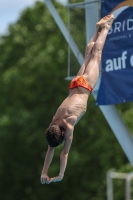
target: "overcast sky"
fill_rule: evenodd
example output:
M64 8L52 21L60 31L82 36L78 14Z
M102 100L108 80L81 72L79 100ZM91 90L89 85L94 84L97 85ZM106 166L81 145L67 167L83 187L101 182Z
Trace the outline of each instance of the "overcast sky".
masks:
M37 1L42 1L43 3L43 0L20 0L22 1L18 0L0 0L0 35L4 35L2 34L6 33L7 28L9 24L16 22L20 15L21 11L25 9L27 7L31 6ZM60 2L64 4L66 4L67 0L57 0Z

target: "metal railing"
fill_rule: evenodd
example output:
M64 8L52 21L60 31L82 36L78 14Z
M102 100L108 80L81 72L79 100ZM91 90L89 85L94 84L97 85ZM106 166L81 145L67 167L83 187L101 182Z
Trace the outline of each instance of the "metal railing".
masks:
M125 179L125 200L131 200L131 181L133 178L133 172L129 173L124 173L116 172L112 170L109 170L107 173L107 200L114 200L113 189L113 179Z

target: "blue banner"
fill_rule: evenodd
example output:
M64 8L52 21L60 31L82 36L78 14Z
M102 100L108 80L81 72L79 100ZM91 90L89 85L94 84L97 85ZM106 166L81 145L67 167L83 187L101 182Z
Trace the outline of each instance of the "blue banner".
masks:
M101 3L101 18L111 13L115 15L115 19L107 37L103 50L101 63L102 69L101 81L96 102L97 105L101 105L118 104L126 102L130 102L133 101L133 0L124 0L126 1L118 0L103 0Z

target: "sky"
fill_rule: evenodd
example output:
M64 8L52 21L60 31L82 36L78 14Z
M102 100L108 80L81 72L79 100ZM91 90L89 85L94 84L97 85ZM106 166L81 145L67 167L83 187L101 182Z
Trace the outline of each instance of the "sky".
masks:
M15 0L0 0L0 35L2 35L6 34L8 26L9 26L9 24L15 23L19 17L21 13L21 11L22 11L27 7L34 5L35 2L38 1L42 1L43 3L43 0L21 0L23 1ZM66 4L67 2L67 0L57 0L63 4Z

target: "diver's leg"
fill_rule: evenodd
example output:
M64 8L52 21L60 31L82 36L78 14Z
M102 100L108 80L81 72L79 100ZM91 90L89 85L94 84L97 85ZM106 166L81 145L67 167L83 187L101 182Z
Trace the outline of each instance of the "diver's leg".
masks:
M80 76L84 74L87 63L90 61L91 55L90 57L92 49L95 43L95 41L96 41L99 34L98 29L97 30L91 39L86 47L85 58L84 62L81 67L78 73L77 72L77 76Z
M102 27L107 21L110 16L110 15L103 17L100 21L96 23L96 31L95 33L89 42L86 48L85 57L84 63L82 65L78 73L77 72L77 77L79 74L79 76L84 74L85 70L85 69L87 66L90 60L93 47L102 29Z
M92 88L94 87L98 79L99 73L99 66L101 59L102 52L105 41L110 28L112 24L114 19L113 15L109 15L107 16L106 17L106 23L104 20L104 23L102 25L102 29L94 45L91 53L91 57L90 60L87 65L84 72L84 76L85 78ZM101 22L103 21L101 20L100 20ZM105 21L105 16L104 19Z

